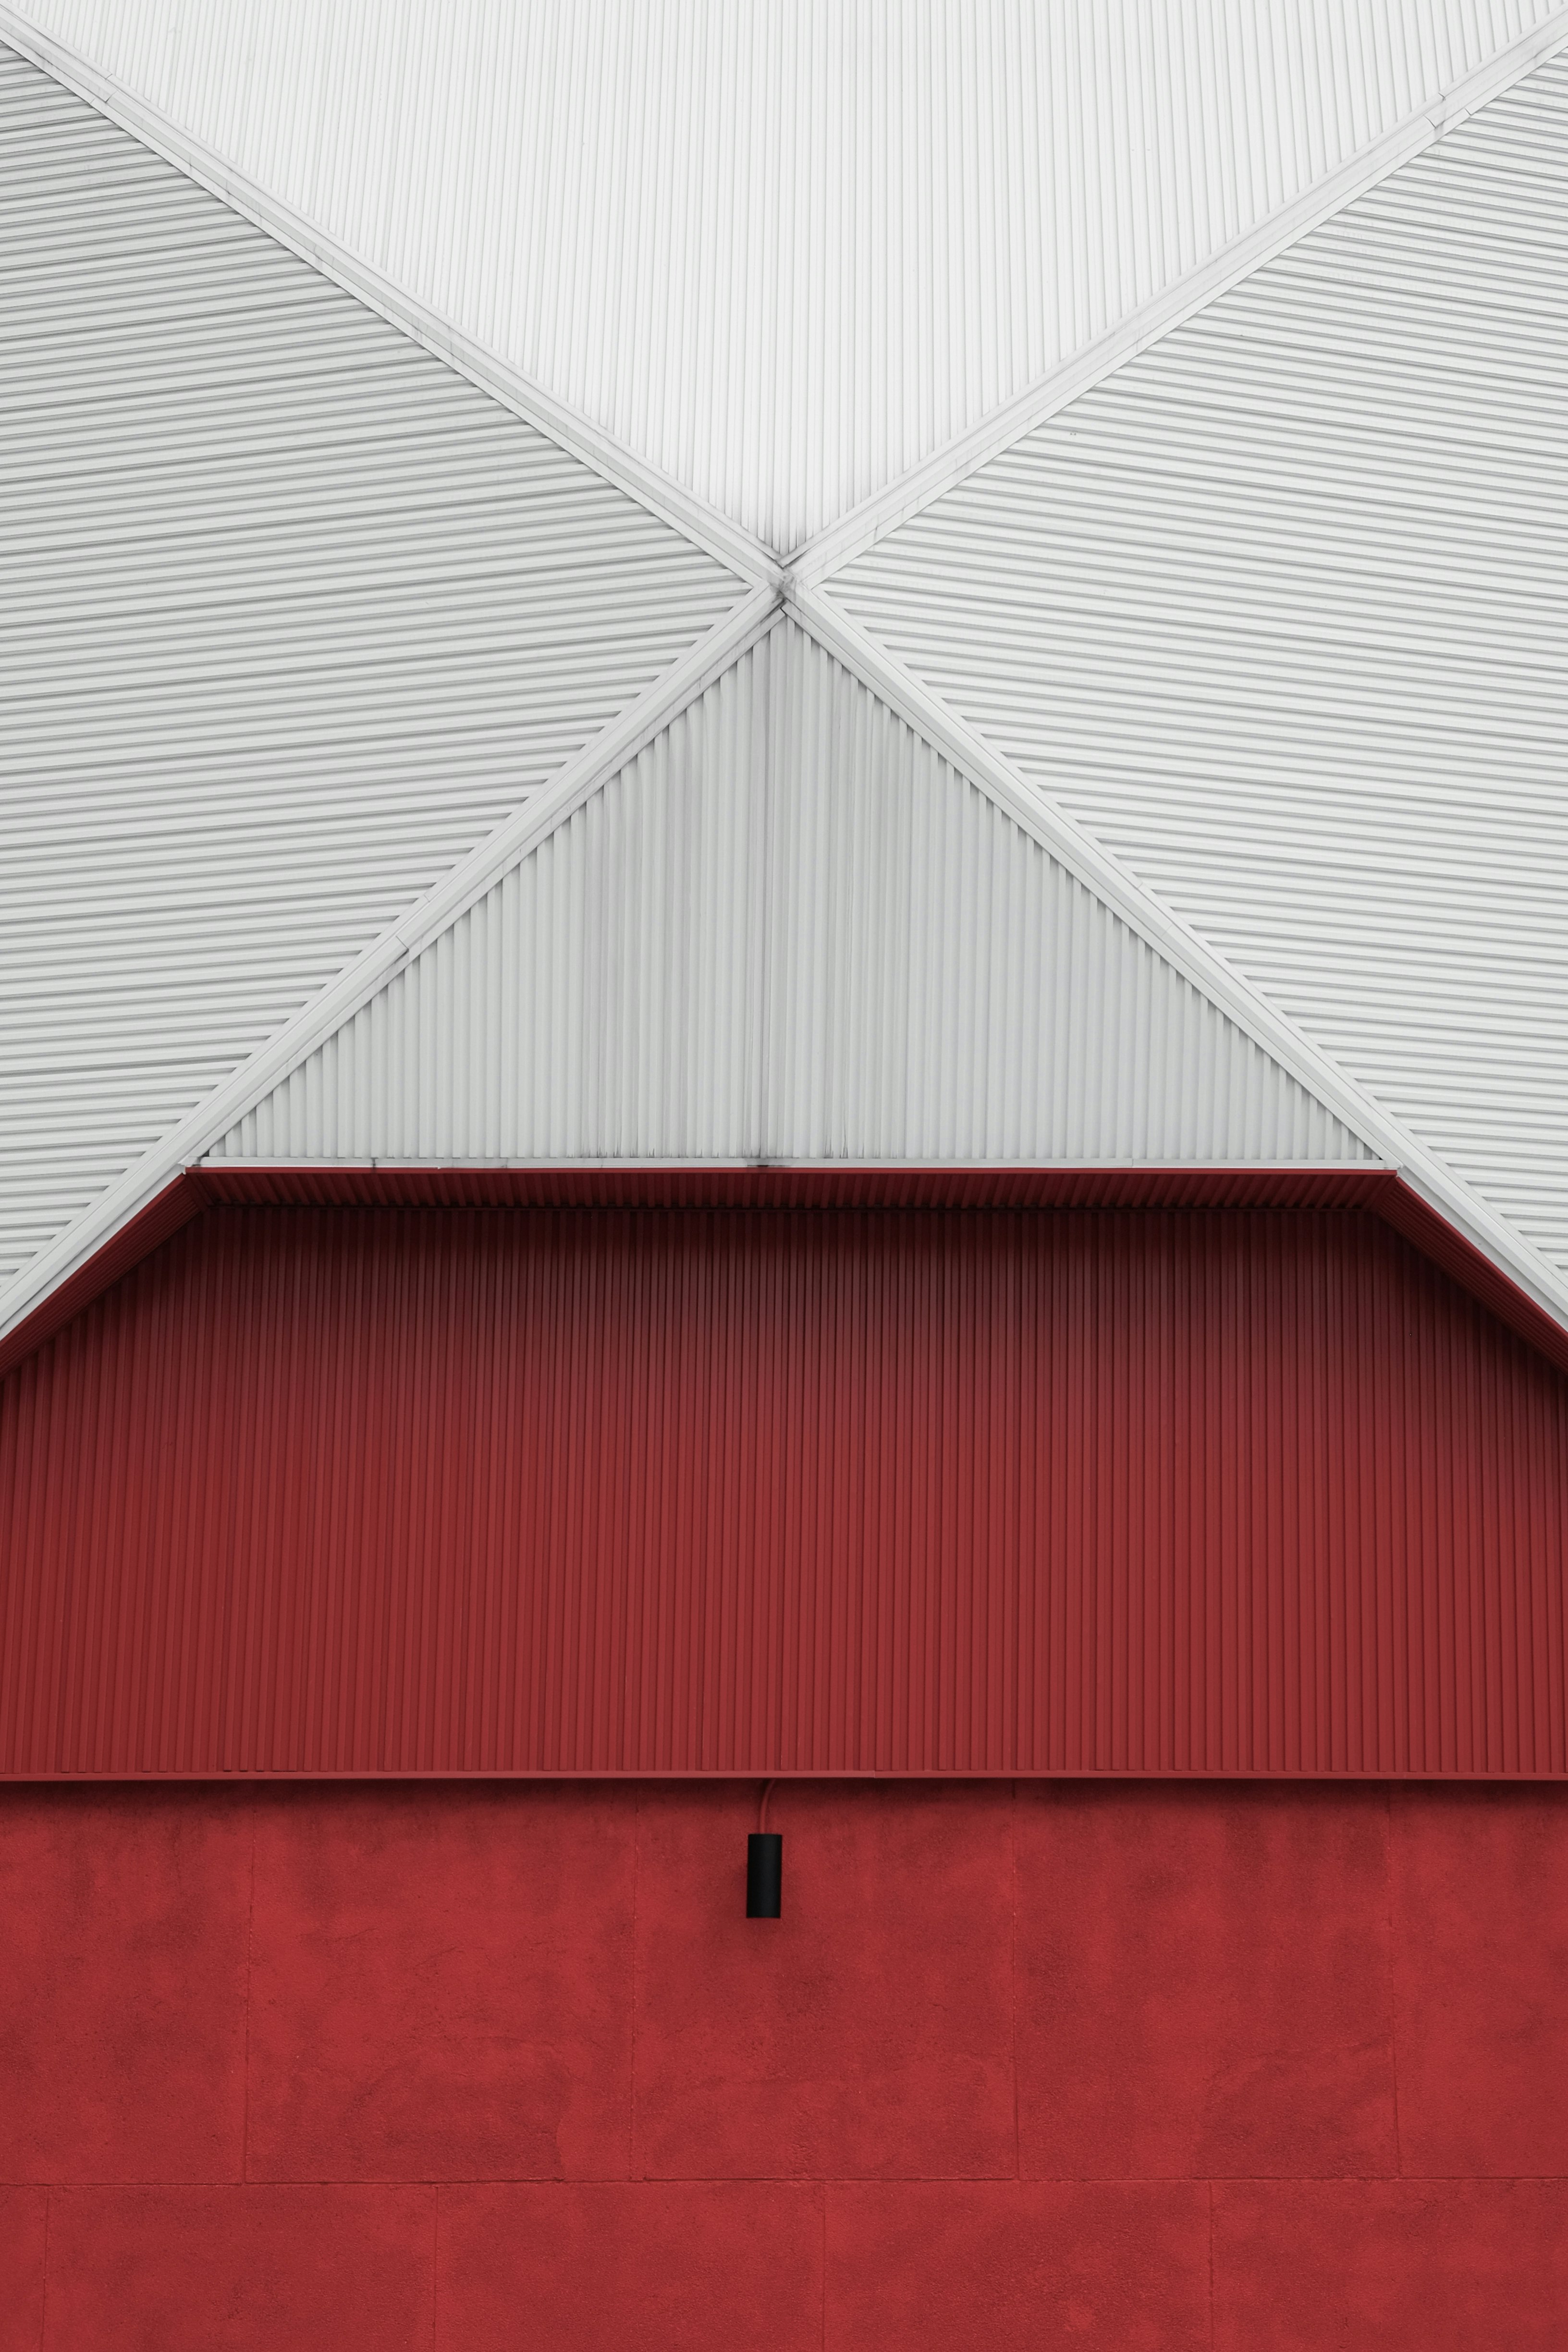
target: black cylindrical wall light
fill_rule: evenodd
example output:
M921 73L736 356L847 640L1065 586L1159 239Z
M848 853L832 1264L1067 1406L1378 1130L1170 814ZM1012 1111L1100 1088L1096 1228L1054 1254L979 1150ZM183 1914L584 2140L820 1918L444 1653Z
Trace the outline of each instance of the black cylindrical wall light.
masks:
M772 1779L763 1783L759 1805L757 1831L750 1834L748 1842L746 1915L748 1918L778 1918L781 1915L782 1876L782 1835L767 1832L767 1809L774 1784Z
M748 1918L777 1918L781 1916L782 1870L782 1835L775 1832L752 1832L748 1837L746 1915Z

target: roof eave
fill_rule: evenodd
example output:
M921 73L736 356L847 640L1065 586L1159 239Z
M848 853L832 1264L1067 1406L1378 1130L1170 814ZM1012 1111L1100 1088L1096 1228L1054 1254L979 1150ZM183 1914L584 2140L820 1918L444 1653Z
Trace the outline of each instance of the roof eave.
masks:
M1064 1164L538 1162L509 1164L281 1163L221 1162L185 1168L0 1340L0 1381L196 1216L210 1208L674 1209L1091 1210L1127 1212L1372 1212L1559 1370L1568 1373L1568 1331L1392 1169L1383 1166Z

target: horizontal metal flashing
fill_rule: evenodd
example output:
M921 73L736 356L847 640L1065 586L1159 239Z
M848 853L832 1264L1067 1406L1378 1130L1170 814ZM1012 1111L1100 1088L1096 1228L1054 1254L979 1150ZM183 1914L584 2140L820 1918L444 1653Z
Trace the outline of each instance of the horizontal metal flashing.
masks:
M752 1162L709 1166L609 1162L567 1167L547 1163L439 1168L381 1164L251 1163L218 1160L190 1172L209 1202L242 1205L340 1205L697 1209L718 1208L1344 1208L1374 1204L1393 1171L1373 1167L1253 1166L1165 1167L1135 1164L933 1166L922 1163Z

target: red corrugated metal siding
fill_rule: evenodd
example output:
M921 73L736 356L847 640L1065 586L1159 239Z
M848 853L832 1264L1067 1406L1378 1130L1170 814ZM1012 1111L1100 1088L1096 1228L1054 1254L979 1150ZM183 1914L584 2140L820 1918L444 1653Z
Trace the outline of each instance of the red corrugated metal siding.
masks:
M1342 1208L1379 1204L1402 1189L1394 1171L1382 1166L1251 1165L1163 1168L1150 1166L978 1166L611 1163L464 1166L297 1162L269 1165L219 1160L187 1168L13 1328L0 1337L0 1380L205 1205L589 1208L1030 1207ZM1486 1300L1510 1319L1505 1279L1488 1268L1493 1292ZM1568 1363L1568 1333L1554 1331L1564 1350L1557 1360ZM1462 1283L1467 1278L1462 1256L1449 1268Z
M9 1772L1278 1772L1563 1773L1563 1532L1568 1500L1568 1382L1367 1213L211 1211L181 1232L10 1377L0 1395L0 1529L7 1559L0 1672L0 1768Z
M187 1171L175 1177L99 1250L55 1287L28 1316L0 1339L0 1379L198 1213L208 1200L204 1181L196 1171Z
M0 1340L0 1380L204 1205L492 1207L1233 1208L1373 1208L1534 1348L1568 1371L1568 1331L1388 1168L1242 1165L1163 1168L1146 1165L932 1167L903 1164L766 1164L684 1166L653 1163L495 1165L480 1167L210 1161L186 1171Z
M459 1167L213 1161L185 1173L206 1201L244 1205L346 1205L471 1207L863 1208L1374 1209L1524 1339L1568 1371L1568 1331L1409 1187L1394 1169L1382 1166L1023 1166L804 1165L685 1166L626 1164ZM0 1374L20 1359L0 1342ZM66 1318L62 1313L37 1336L47 1336Z
M1163 1167L1149 1165L956 1166L818 1164L675 1165L653 1163L466 1167L310 1163L264 1164L217 1160L186 1172L211 1202L238 1205L610 1208L1343 1208L1379 1205L1401 1185L1395 1171L1383 1166L1257 1165Z

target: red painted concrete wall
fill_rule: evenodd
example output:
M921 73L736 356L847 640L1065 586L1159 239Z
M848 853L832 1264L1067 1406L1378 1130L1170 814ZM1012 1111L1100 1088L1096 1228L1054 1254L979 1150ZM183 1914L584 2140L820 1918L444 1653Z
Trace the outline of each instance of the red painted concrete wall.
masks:
M973 1783L784 1787L786 1917L769 1926L742 1916L743 1852L756 1790L710 1784L12 1788L0 1793L0 2352L242 2347L722 2347L840 2352L1071 2346L1079 2352L1559 2351L1568 2321L1568 1792L1559 1788Z

